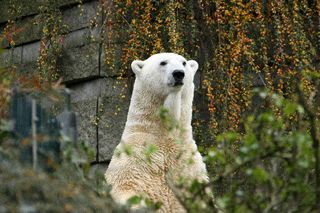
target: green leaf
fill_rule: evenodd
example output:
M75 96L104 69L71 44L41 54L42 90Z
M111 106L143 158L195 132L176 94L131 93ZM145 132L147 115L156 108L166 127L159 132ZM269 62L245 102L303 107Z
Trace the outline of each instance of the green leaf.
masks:
M0 131L4 131L9 132L13 131L14 125L13 121L1 120L0 121Z
M304 159L299 159L298 161L298 165L303 168L309 168L310 164L310 162L308 160Z
M245 146L244 146L240 148L240 152L244 153L245 154L249 152L249 148Z
M284 109L284 113L289 116L290 115L294 114L295 113L297 109L297 105L291 102L287 102L285 105Z
M156 145L152 144L150 144L145 150L145 155L148 162L151 163L151 158L154 153L158 151L158 147Z
M217 201L216 202L219 207L223 209L226 208L226 207L230 201L230 197L229 196L225 196L221 198L217 198Z
M270 123L274 121L275 120L274 115L270 112L264 112L266 113L262 113L259 117L262 122Z
M274 102L276 105L276 106L281 107L283 103L283 98L279 96L279 95L274 93L273 95L272 93L272 98Z
M253 178L255 179L259 182L264 182L268 180L269 176L267 172L262 168L257 167L257 168L254 169L252 175Z
M129 198L127 202L131 205L135 205L139 204L142 200L143 199L139 196L132 196L134 197Z
M123 149L124 153L129 156L133 154L133 149L131 145L124 144Z
M304 108L300 105L298 105L297 108L297 110L299 114L303 114L304 112Z
M149 199L146 199L144 200L147 207L153 210L159 210L161 208L162 204L161 202L153 202L153 201Z

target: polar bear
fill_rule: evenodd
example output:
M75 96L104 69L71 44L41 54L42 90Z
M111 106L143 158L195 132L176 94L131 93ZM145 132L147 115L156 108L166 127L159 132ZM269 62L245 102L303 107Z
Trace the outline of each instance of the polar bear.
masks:
M182 56L172 53L160 53L150 57L144 61L136 60L132 62L131 67L136 76L125 128L120 142L115 151L105 175L108 184L112 186L111 194L115 201L121 204L125 204L131 197L136 195L150 199L154 202L159 202L162 204L159 212L186 212L172 188L182 177L186 184L195 179L201 182L207 182L208 178L206 168L201 156L193 139L191 122L192 116L192 105L194 89L193 79L198 67L198 63L192 59L188 61ZM174 122L178 124L179 127L169 132L167 125L162 121L158 115L159 109L163 107L168 110L168 113ZM148 150L151 146L155 151L148 156ZM122 153L129 149L131 154Z

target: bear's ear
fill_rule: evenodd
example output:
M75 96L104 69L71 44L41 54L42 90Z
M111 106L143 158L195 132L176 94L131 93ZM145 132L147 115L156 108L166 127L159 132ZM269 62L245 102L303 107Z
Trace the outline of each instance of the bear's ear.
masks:
M188 63L192 70L193 70L194 74L195 74L198 69L199 65L198 64L195 60L189 60Z
M136 60L135 60L131 63L131 67L134 73L137 75L140 73L144 65L144 61Z

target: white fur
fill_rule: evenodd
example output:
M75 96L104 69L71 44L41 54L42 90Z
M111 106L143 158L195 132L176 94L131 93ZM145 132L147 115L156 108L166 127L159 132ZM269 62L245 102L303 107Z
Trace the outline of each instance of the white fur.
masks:
M168 109L170 115L174 120L176 122L180 121L181 115L181 93L183 93L179 90L180 91L170 93L166 98L164 102L164 108Z
M127 155L123 153L119 155L114 155L107 170L106 175L107 182L112 185L111 195L118 202L124 204L131 196L136 195L147 197L156 202L161 202L162 206L159 212L185 212L185 210L179 202L172 189L181 177L185 178L187 184L194 179L201 181L208 181L207 172L201 156L192 137L192 129L191 125L192 113L192 105L194 89L193 79L194 75L198 68L197 62L192 60L186 61L182 56L171 53L162 53L154 55L143 61L133 61L131 65L133 71L136 75L133 92L130 105L126 124L121 141L116 149L117 153L129 146L133 149L133 154ZM166 127L157 115L160 107L162 106L168 109L170 116L177 122L181 128L169 133ZM174 86L174 80L171 73L176 69L184 71L185 75L183 82L184 86ZM149 146L155 146L157 151L147 158L145 153ZM164 61L168 63L164 66L159 64ZM185 67L182 62L186 62Z

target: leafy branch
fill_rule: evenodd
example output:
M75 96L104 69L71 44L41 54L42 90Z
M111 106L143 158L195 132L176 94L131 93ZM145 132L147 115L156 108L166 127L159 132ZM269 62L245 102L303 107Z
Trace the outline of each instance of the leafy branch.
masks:
M314 208L320 210L320 166L319 145L319 139L317 135L317 128L316 124L317 124L316 114L307 103L307 102L301 89L297 83L297 91L299 103L302 105L306 113L310 126L310 132L313 144L313 152L315 160L315 185L316 183L315 191L316 195L315 206Z

